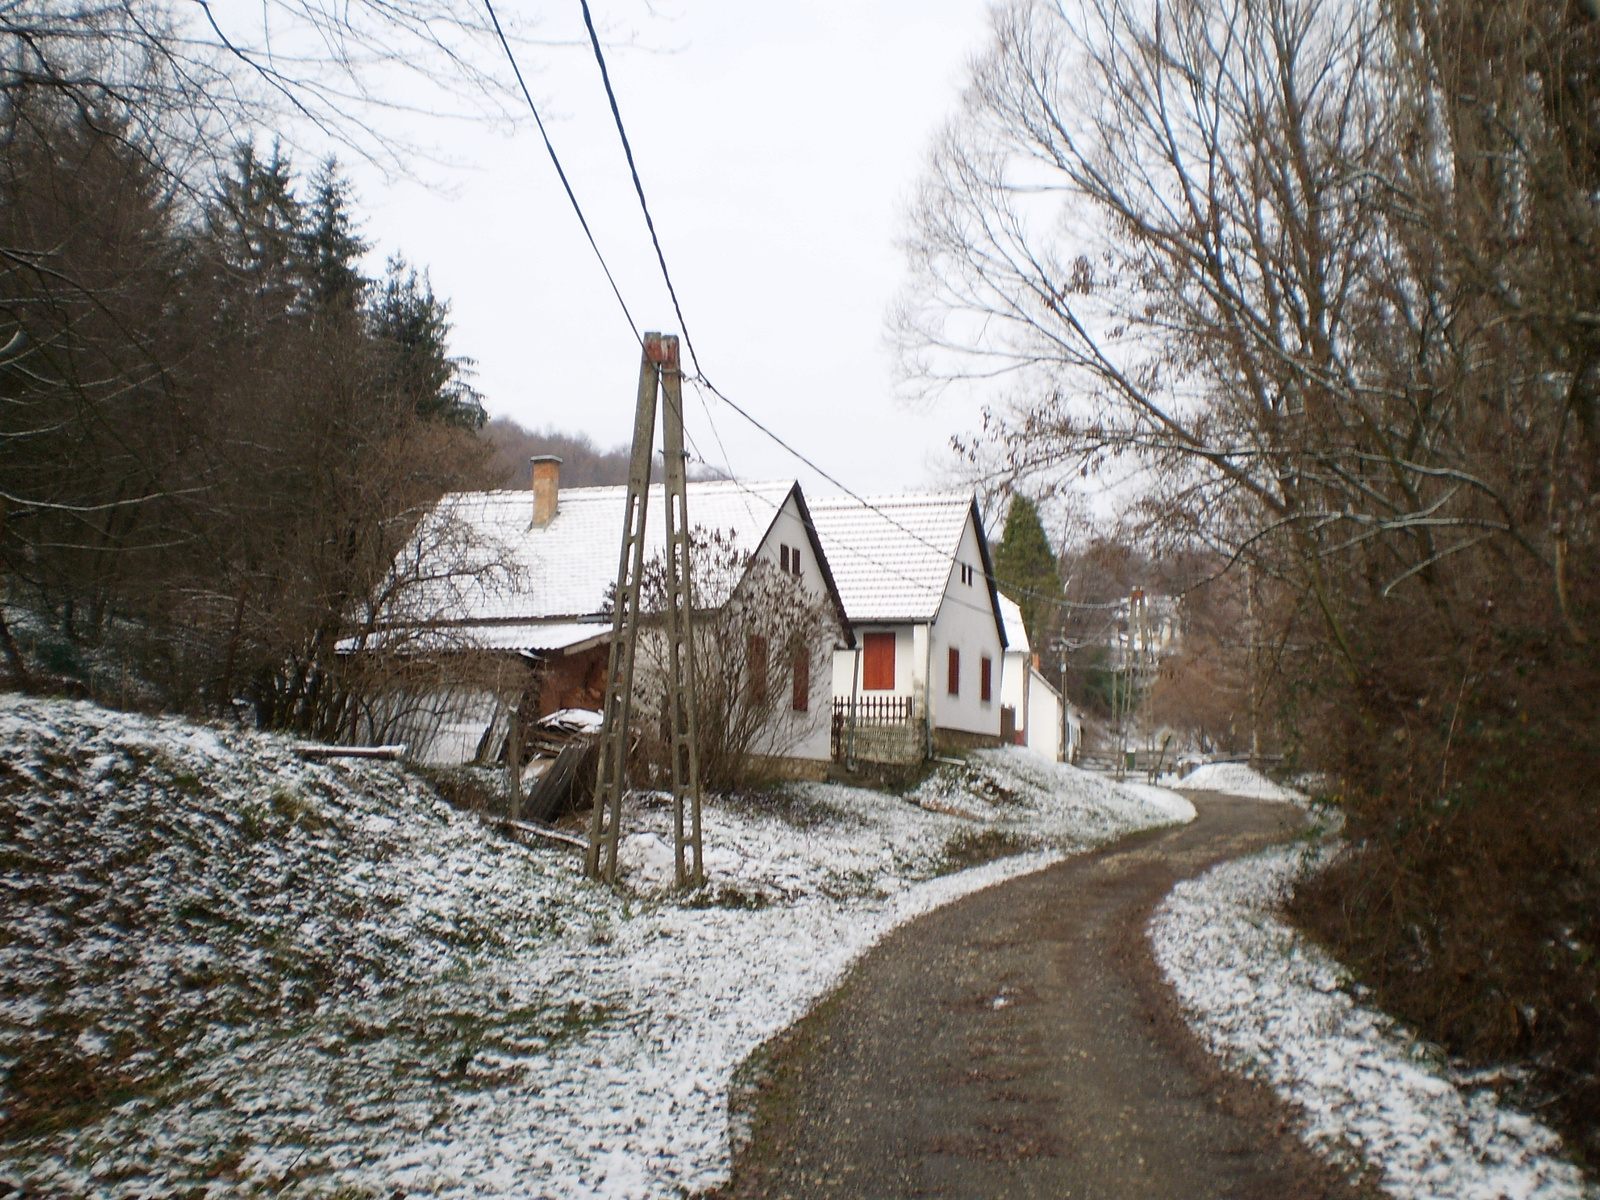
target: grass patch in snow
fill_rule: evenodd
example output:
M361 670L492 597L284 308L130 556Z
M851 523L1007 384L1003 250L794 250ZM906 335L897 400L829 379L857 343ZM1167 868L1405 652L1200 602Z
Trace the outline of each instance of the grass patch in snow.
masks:
M948 839L939 869L940 874L952 873L1020 852L1028 847L1024 838L1014 831L994 828L958 831Z
M0 1134L17 1138L71 1124L169 1083L197 1062L270 1027L304 1022L330 1002L376 998L433 978L475 954L505 954L553 932L561 920L537 861L483 835L404 772L390 765L334 766L302 762L281 739L65 703L0 696L0 881L10 901L0 911L0 1059L6 1066Z

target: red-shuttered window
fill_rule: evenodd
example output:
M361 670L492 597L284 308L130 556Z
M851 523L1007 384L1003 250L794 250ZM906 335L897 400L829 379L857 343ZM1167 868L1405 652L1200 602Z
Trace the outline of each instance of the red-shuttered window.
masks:
M809 709L809 699L811 682L810 673L811 666L809 649L804 644L794 648L792 671L792 710L806 713Z
M760 705L766 701L768 682L768 642L764 636L752 635L748 638L747 651L748 686L750 703Z
M863 689L871 691L892 691L895 686L895 634L891 632L865 633L862 638L863 650Z
M981 658L980 665L980 699L984 702L990 702L992 698L992 660L986 656Z
M953 647L948 650L948 694L952 696L959 696L960 686L960 657L959 650Z

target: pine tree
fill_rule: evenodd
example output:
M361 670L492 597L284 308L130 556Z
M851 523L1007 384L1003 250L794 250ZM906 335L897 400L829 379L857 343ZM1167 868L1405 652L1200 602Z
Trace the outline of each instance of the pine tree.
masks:
M207 214L207 238L222 267L235 284L242 283L244 294L286 311L297 302L302 284L304 212L293 192L293 166L276 145L269 158L260 158L252 144L243 144L235 151L232 174L224 176Z
M305 300L314 311L349 310L357 306L372 282L360 273L357 265L370 246L357 235L350 181L339 172L337 162L330 157L312 179L312 198L305 208L299 251L304 279Z
M1013 496L1001 540L995 549L994 557L997 586L1019 604L1030 641L1036 648L1041 646L1058 610L1051 601L1062 596L1058 565L1043 527L1034 501L1020 494Z
M399 256L390 257L368 313L372 334L388 351L388 384L396 395L410 401L419 417L473 430L480 429L486 419L481 396L466 382L473 360L448 354L449 303L436 297L426 272L420 274Z

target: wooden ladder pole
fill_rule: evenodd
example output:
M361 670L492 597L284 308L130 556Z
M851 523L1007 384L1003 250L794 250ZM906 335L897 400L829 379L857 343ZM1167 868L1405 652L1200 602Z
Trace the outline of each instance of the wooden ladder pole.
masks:
M681 374L677 337L662 338L663 440L664 461L668 660L668 704L675 843L675 872L677 887L696 887L704 882L701 799L695 705L695 662L691 568L692 546L687 510ZM685 827L685 804L689 809L687 837Z
M644 336L628 487L616 588L597 774L585 868L591 877L615 883L622 800L626 789L626 772L641 578L657 397L664 351L660 334L651 332Z

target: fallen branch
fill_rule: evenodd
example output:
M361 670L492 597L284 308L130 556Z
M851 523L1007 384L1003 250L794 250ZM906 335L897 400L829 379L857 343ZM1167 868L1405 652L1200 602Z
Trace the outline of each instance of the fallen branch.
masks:
M377 746L341 746L311 745L295 746L295 752L303 758L318 759L341 757L376 759L399 761L404 759L408 750L408 743Z
M481 819L496 826L558 842L580 850L587 851L587 840L576 835L544 825L506 818L485 815Z

